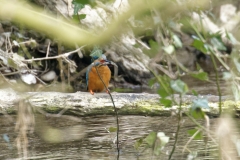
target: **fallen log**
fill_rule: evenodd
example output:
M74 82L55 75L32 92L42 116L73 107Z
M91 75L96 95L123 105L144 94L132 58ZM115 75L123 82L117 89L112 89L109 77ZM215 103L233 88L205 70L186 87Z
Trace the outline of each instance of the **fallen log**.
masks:
M49 113L58 113L64 110L64 114L85 116L92 115L114 115L114 109L113 104L109 95L105 93L96 93L93 95L87 92L66 93L54 92L22 92L24 93L17 92L11 89L2 89L0 92L0 97L1 107L0 112L3 113L13 114L17 112L16 103L22 99L28 100L34 109L39 110L37 109L43 110ZM138 93L111 93L116 107L120 115L134 115L157 116L169 116L174 113L178 110L179 106L175 105L168 108L163 106L159 101L160 98L158 94ZM218 96L209 95L199 97L201 98L207 98L210 109L205 111L212 116L217 116L219 112L218 107ZM236 105L240 102L234 102L230 96L222 96L222 105L223 111L230 109L234 110L239 111L239 105ZM184 112L188 112L193 100L198 98L195 96L189 95L185 95L182 100L183 102L182 107ZM179 101L179 96L175 95L174 97L176 101Z

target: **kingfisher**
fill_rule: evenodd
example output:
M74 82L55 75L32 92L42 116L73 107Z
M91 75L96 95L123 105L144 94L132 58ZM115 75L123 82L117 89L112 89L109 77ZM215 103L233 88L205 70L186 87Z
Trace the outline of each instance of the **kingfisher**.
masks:
M91 54L90 56L92 57L92 63L88 66L86 74L86 78L87 88L89 92L90 92L93 96L94 92L100 92L104 91L105 88L106 90L106 92L109 93L108 85L111 78L111 71L108 66L108 64L114 65L114 77L116 77L117 76L118 68L116 64L108 60L104 54L102 54L102 51L98 49L95 49Z

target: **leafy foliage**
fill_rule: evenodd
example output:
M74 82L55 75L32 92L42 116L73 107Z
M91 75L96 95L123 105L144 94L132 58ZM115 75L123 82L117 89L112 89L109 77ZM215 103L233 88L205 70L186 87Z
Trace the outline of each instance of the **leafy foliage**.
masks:
M99 58L100 57L102 57L103 53L102 49L98 46L94 46L94 47L90 55L92 57L92 61L93 61Z
M115 127L109 127L108 130L110 133L118 131L117 130L117 128Z
M196 37L193 37L194 39L192 46L199 50L200 51L206 54L208 52L207 47L207 46L203 41Z
M160 46L157 42L153 40L149 40L150 50L145 50L145 53L151 57L157 56L155 55L158 54L160 50Z
M209 79L208 74L205 72L200 72L198 73L190 73L191 76L197 79L204 81L208 81Z
M136 141L134 146L137 150L140 146L144 144L144 141L147 145L146 148L150 148L153 149L153 153L158 156L159 155L160 155L165 146L169 141L169 137L164 134L166 133L161 132L155 133L157 132L150 132L148 136L144 139L141 138Z
M203 9L197 5L191 8L186 7L182 13L181 10L171 11L165 11L165 5L168 8L176 8L185 5L184 1L161 1L161 4L159 8L154 8L149 2L146 8L142 7L143 11L139 11L138 8L133 8L132 13L126 16L124 13L120 20L128 21L129 15L137 16L138 20L138 24L143 28L150 28L156 32L156 35L150 34L154 38L148 41L149 49L146 49L145 53L149 55L150 58L154 58L157 56L168 57L160 62L156 62L162 69L164 75L153 74L156 77L149 81L150 86L157 82L159 85L157 92L160 97L160 103L166 107L170 107L174 105L179 105L179 118L181 111L181 103L176 102L173 94L179 94L180 96L187 94L189 91L187 84L181 80L182 73L190 75L195 78L204 81L210 81L207 73L198 68L198 72L194 72L187 70L183 64L177 63L178 49L187 49L189 46L185 46L184 42L179 35L184 34L189 34L194 39L190 46L194 48L206 57L212 60L214 67L214 71L216 71L216 84L218 87L218 91L219 97L221 97L218 74L219 67L216 62L220 63L227 71L223 73L223 78L232 83L231 86L235 99L235 100L239 100L240 95L239 74L240 71L239 52L236 48L231 55L232 64L231 68L225 63L222 57L222 53L227 52L228 49L223 39L223 35L221 32L213 33L204 30L204 27L196 23L190 22L190 18L185 15L183 12L188 12L198 11L200 17L200 13L199 8ZM152 132L144 139L139 139L135 144L135 148L138 149L141 145L146 144L148 148L152 148L155 155L160 155L163 148L168 143L169 139L163 132ZM192 102L190 110L191 115L195 118L202 118L206 117L204 110L209 108L207 99L198 98ZM91 0L73 0L72 2L74 6L74 12L73 19L79 22L87 16L86 14L78 14L81 9L82 9L87 5L93 5L95 1ZM90 56L94 59L101 56L103 52L99 47L94 47L94 48ZM238 44L237 40L232 33L226 32L226 36L231 43L232 44ZM195 135L194 139L202 139L202 133L195 134L198 130L194 129L187 132L192 136ZM178 30L177 25L179 19L186 22L182 22L183 27ZM35 76L31 75L29 79L28 75L26 80L34 80L34 85L36 82ZM110 132L116 132L116 127L111 127L107 130ZM26 75L21 77L25 83L32 84L32 81L29 82L25 80ZM117 21L113 26L118 26L122 21ZM196 91L192 90L192 92L195 96L199 96ZM177 71L172 71L173 65ZM118 33L120 29L117 27L112 27L117 29ZM219 107L221 104L221 99L219 99ZM162 55L158 56L161 51L163 51ZM110 35L112 36L112 31L109 31ZM192 154L194 158L197 155ZM17 69L16 65L13 69ZM220 106L218 110L222 110ZM170 77L172 73L174 76ZM192 52L191 48L189 52ZM13 62L9 62L10 65Z
M194 136L194 140L202 140L203 139L202 132L198 132L199 130L198 129L191 129L191 130L188 130L188 133L190 136ZM197 133L196 136L195 133ZM197 132L198 132L198 133Z
M203 119L205 114L202 110L203 109L209 109L209 107L207 99L197 99L193 101L192 104L190 111L192 116L197 119L199 118Z
M182 94L186 94L188 91L188 87L182 80L178 79L179 80L171 80L170 83L171 88L176 92Z
M86 14L80 14L79 16L78 12L85 7L86 4L92 4L93 2L93 0L73 0L72 3L74 6L74 12L73 17L72 15L74 21L78 23L79 23L79 21L86 18Z
M176 46L174 47L181 48L183 47L183 45L180 39L177 35L174 34L172 37L174 45Z

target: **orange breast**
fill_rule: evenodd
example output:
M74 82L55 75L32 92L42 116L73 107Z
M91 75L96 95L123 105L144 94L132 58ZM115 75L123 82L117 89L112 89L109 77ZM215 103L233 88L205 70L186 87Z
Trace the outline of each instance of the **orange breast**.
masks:
M98 75L95 67L92 67L90 72L89 73L88 85L88 89L91 93L91 91L96 92L102 92L105 88L103 83L99 77ZM102 79L107 87L108 87L111 76L111 72L108 66L99 66L101 67L97 67L99 73L102 78Z

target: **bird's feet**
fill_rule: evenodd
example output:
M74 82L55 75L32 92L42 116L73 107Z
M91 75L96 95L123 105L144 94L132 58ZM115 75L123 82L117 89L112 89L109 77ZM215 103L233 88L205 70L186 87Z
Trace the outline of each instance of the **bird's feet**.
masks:
M94 95L94 92L92 90L88 91L93 95Z

